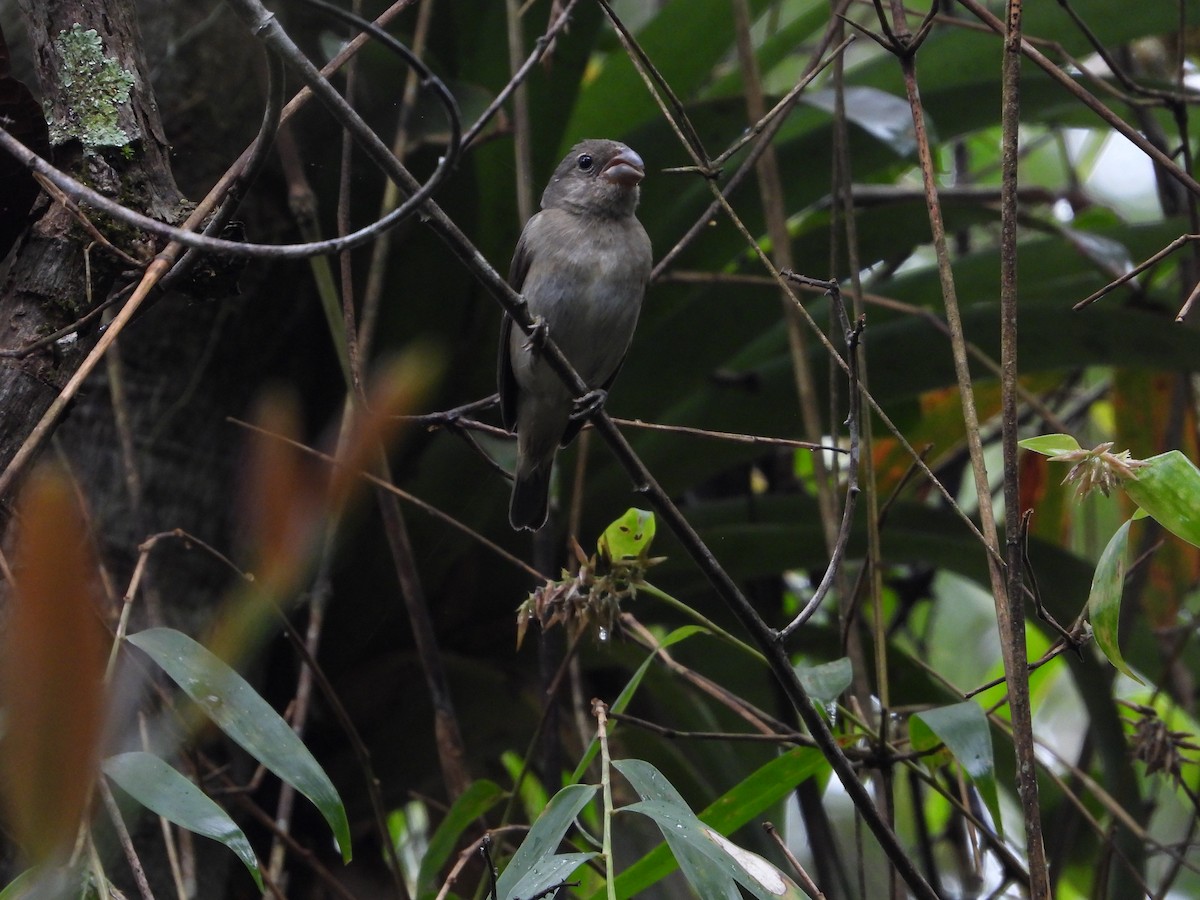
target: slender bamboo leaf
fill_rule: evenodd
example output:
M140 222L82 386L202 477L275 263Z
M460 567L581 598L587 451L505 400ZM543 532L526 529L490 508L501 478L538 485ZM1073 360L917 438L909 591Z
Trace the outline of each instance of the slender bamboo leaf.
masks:
M464 792L456 799L445 817L434 832L419 868L418 887L420 892L436 888L435 880L452 853L464 830L483 815L504 797L504 791L494 782L487 780L473 781Z
M157 756L146 752L134 751L110 757L102 763L103 772L124 791L149 810L181 827L224 844L240 858L261 891L264 887L257 858L245 834L225 811L180 773Z
M828 761L814 748L796 748L768 762L708 806L698 817L702 823L723 834L732 833L785 797L800 783L829 770ZM677 862L668 846L663 845L656 848L621 873L616 882L618 897L632 898L676 869ZM600 900L605 895L603 891L593 895L592 900ZM614 763L625 774L622 768L628 761Z
M656 652L651 652L643 661L610 707L612 711L620 713L625 710L641 683L651 663L656 656ZM688 625L674 630L663 639L660 645L664 649L699 633L708 634L709 630L700 626ZM598 740L594 737L569 780L573 784L583 778L585 772L599 750Z
M1113 536L1105 548L1097 565L1088 599L1089 617L1097 644L1108 659L1119 671L1142 684L1140 679L1126 663L1119 648L1118 633L1126 563L1126 557L1131 520L1124 523Z
M666 778L652 764L639 760L618 760L613 764L631 783L644 801L623 808L622 812L637 812L655 821L689 881L701 896L737 896L731 882L740 884L756 896L765 900L778 897L799 898L804 896L797 885L775 867L757 855L731 844L718 831L697 818ZM730 847L738 852L731 854Z
M20 900L32 895L40 873L38 869L27 869L11 881L0 893L0 900Z
M533 825L520 847L500 876L497 885L500 900L513 900L518 896L515 892L518 885L526 884L526 878L536 872L545 873L563 871L554 860L556 850L575 818L596 793L598 786L573 784L564 788L553 797L542 814ZM595 854L569 854L563 858L579 857L570 871Z
M182 633L169 628L153 628L131 635L126 640L149 655L227 735L277 776L307 797L317 806L332 830L345 862L349 862L352 852L346 812L336 789L323 770L292 729L246 681L206 648Z

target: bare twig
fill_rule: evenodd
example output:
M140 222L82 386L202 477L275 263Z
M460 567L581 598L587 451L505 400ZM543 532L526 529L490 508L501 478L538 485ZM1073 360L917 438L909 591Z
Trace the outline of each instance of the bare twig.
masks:
M814 900L825 900L825 896L819 889L802 865L790 850L785 842L772 823L764 821L763 828L776 843L796 874L804 891Z
M1008 677L1009 699L1017 764L1018 791L1024 820L1031 898L1048 900L1052 895L1042 829L1035 764L1035 753L1022 600L1024 593L1018 453L1018 324L1017 305L1018 137L1020 101L1023 0L1008 0L1002 71L1002 123L1001 146L1002 179L1000 255L1001 259L1001 389L1003 472L1005 509L1006 575L1005 590L994 597L1005 672Z
M154 900L154 895L151 889L144 869L138 856L131 837L115 798L103 775L97 781L97 786L103 801L106 811L118 837L120 845L134 877L134 881L143 900Z

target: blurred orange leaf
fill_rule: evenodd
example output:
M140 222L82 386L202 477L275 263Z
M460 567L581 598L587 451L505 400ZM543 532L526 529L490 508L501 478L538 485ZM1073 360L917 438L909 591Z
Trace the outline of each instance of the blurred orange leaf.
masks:
M41 470L32 475L19 503L19 532L14 561L16 584L0 650L0 688L7 717L0 759L0 771L8 821L17 841L36 862L46 861L71 844L84 817L97 770L104 711L104 674L108 639L95 606L98 572L84 524L67 479L55 471Z

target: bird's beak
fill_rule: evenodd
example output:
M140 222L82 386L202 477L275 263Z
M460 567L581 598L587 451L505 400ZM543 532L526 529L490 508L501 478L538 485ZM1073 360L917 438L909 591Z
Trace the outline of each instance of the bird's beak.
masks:
M626 187L634 187L642 181L645 175L644 162L638 154L629 148L625 148L609 161L600 172L600 177L609 182Z

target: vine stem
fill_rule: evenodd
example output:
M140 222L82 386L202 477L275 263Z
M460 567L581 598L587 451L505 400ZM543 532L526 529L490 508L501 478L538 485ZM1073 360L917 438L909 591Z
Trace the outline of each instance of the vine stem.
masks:
M592 711L597 720L597 739L599 743L601 755L601 780L604 810L603 821L603 842L602 851L605 858L606 880L606 891L608 900L617 900L615 885L615 864L612 850L611 823L614 810L611 785L611 763L607 738L607 705L595 698L592 703Z

